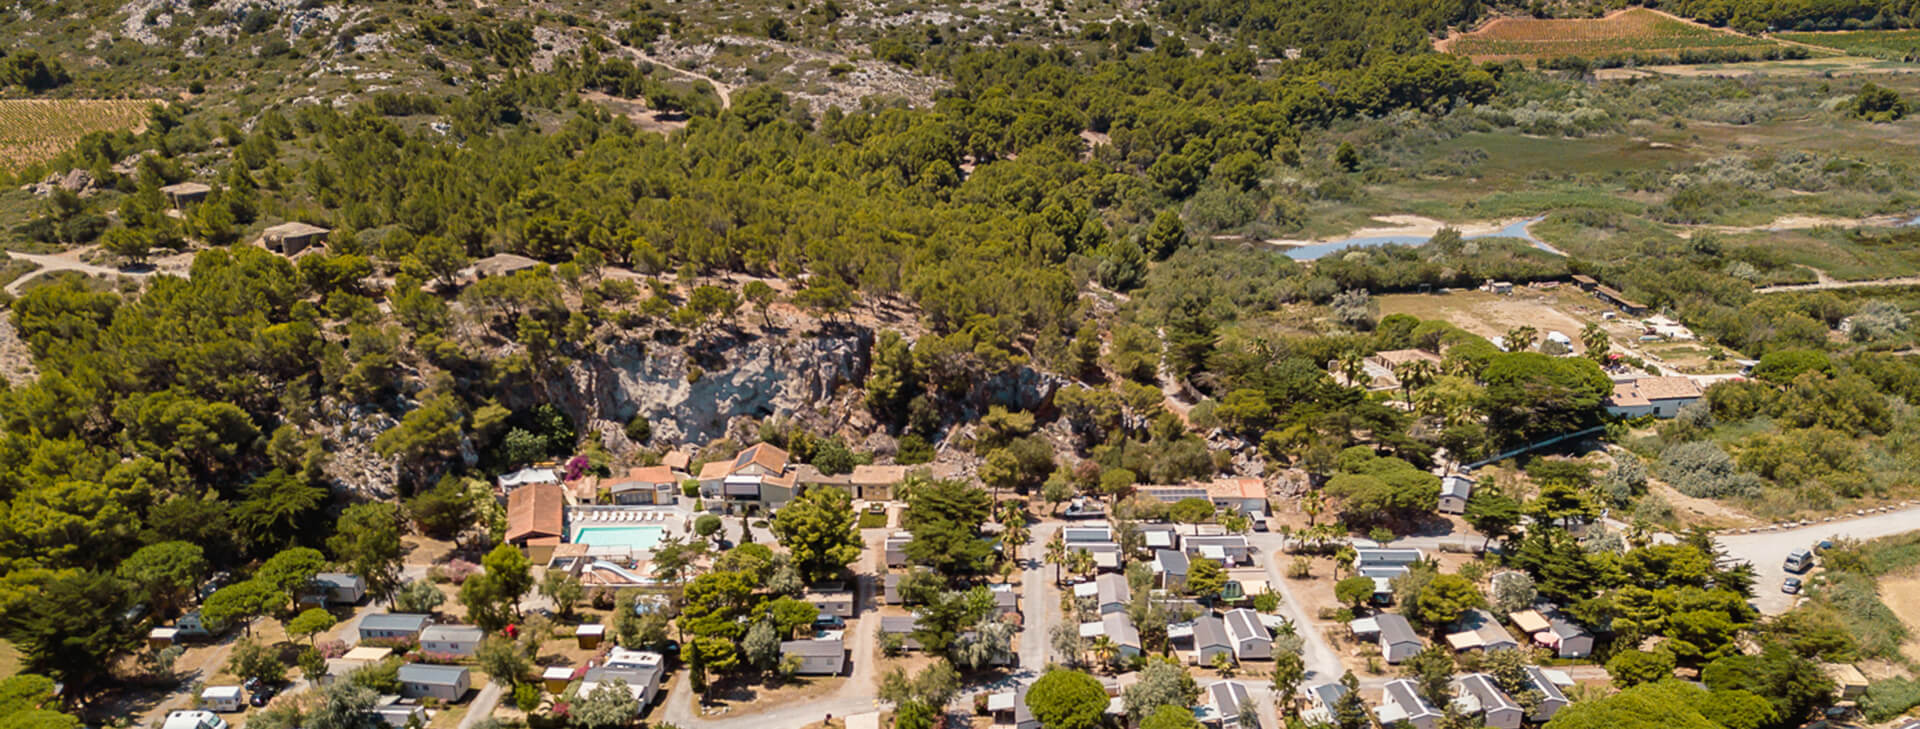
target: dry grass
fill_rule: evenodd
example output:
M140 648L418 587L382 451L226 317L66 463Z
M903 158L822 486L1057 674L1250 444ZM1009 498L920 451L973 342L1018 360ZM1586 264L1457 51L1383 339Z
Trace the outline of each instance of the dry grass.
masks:
M1627 53L1669 55L1688 50L1739 48L1759 49L1776 44L1771 41L1690 23L1657 12L1637 8L1617 12L1600 19L1562 19L1500 18L1473 32L1450 39L1442 49L1471 57L1475 62L1488 61L1553 59L1571 56L1598 57Z
M146 109L155 101L142 99L110 100L64 100L17 99L0 101L0 171L11 172L55 157L86 135L98 131L130 129L137 132L144 128Z

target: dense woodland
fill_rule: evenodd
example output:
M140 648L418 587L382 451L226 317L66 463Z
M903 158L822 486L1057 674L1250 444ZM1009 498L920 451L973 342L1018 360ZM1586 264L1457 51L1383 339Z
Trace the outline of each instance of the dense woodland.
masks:
M531 30L515 23L426 22L417 32L461 54L458 93L368 92L341 106L211 94L154 108L142 133L97 134L17 181L87 169L101 191L32 199L7 233L16 244L51 249L93 244L125 262L196 249L191 273L121 290L60 278L6 302L39 376L0 388L0 621L32 670L61 679L81 701L128 679L140 621L170 618L209 572L246 574L208 606L230 620L287 613L292 591L324 563L391 577L401 531L451 536L498 516L484 479L494 469L584 452L596 469L616 464L533 387L635 330L692 349L782 298L833 330L886 302L908 305L924 333L875 332L862 404L912 463L946 442L980 457L983 483L1057 503L1079 493L1122 503L1135 485L1210 478L1234 467L1222 439L1274 468L1301 468L1349 530L1407 530L1432 509L1436 453L1463 460L1604 422L1599 401L1612 391L1600 358L1508 352L1445 322L1378 314L1373 294L1592 273L1684 319L1713 341L1763 359L1756 382L1714 387L1707 404L1666 425L1611 423L1608 438L1645 458L1606 471L1535 469L1532 493L1490 493L1475 505L1475 525L1512 542L1511 564L1626 647L1643 634L1673 638L1658 660L1705 668L1709 692L1654 681L1609 700L1687 706L1718 725L1748 729L1804 718L1814 699L1753 681L1790 681L1838 647L1795 644L1793 629L1759 624L1745 602L1753 576L1714 567L1707 545L1581 544L1556 527L1622 509L1648 529L1673 523L1672 509L1647 491L1647 470L1685 493L1788 512L1895 494L1915 469L1908 446L1920 429L1920 363L1833 343L1828 332L1846 317L1905 332L1906 315L1833 296L1755 298L1753 278L1787 266L1749 248L1729 254L1708 237L1645 236L1608 256L1560 258L1513 240L1464 241L1449 231L1422 248L1389 246L1299 265L1266 249L1212 237L1223 204L1270 220L1298 216L1303 196L1267 184L1282 171L1311 170L1329 199L1392 175L1374 149L1328 148L1326 134L1388 119L1573 135L1593 130L1514 119L1586 82L1428 52L1430 35L1483 16L1481 3L1165 2L1153 10L1167 28L1119 23L1083 28L1068 45L901 42L898 59L951 84L923 107L878 102L815 116L769 85L734 89L726 107L614 52L666 30L649 10L536 73ZM847 565L849 545L825 542L788 560L741 547L687 585L680 618L704 672L767 671L766 641L809 622L790 593ZM956 578L914 590L940 617L915 638L970 670L1006 652L1006 636L972 628L986 610L975 584L1000 566L976 537L992 510L971 483L927 482L912 488L913 558ZM323 471L340 426L377 417L393 424L372 445L402 466L392 501L351 494ZM1681 4L1668 9L1735 27L1905 24L1904 7ZM90 82L128 83L121 64L86 72L27 50L7 51L0 82L31 93L84 94ZM1026 366L1066 381L1041 413L963 407L969 384ZM1443 355L1441 366L1405 374L1405 392L1371 394L1335 380L1376 351L1411 347ZM289 260L248 244L265 225L291 219L332 228L326 250ZM662 136L583 99L589 90L688 112L686 128ZM829 471L859 459L836 434L763 431ZM773 522L781 536L833 531L845 504L808 501ZM500 622L526 586L481 579L470 592L475 619ZM1676 222L1738 196L1739 184L1715 180L1658 211ZM547 265L469 284L459 274L476 259L506 251ZM159 187L192 178L215 185L208 200L173 218ZM1565 217L1590 229L1630 229L1626 215L1576 210ZM1859 631L1822 612L1821 638L1851 641ZM944 705L900 678L897 704ZM665 641L665 623L634 623L635 644ZM1739 635L1766 632L1765 653L1736 656ZM681 570L700 547L674 544L660 562ZM292 57L324 40L300 37L260 58ZM1073 441L1058 453L1042 431L1057 420ZM643 420L625 430L634 446L651 446ZM510 556L494 552L487 571L511 574ZM1167 408L1169 392L1198 404L1181 414ZM1632 90L1602 101L1633 106Z

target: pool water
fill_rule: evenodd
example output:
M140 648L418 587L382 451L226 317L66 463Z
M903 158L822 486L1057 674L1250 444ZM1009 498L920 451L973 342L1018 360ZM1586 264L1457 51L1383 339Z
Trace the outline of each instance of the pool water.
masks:
M572 542L598 546L617 546L649 550L654 548L661 540L664 534L664 528L656 526L589 526L576 529Z

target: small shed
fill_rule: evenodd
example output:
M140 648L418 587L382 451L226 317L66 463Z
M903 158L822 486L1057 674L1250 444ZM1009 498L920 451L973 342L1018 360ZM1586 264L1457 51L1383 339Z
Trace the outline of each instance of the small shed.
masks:
M156 651L164 649L172 645L179 639L179 629L171 627L155 627L148 632L147 643L149 648Z
M210 186L202 183L189 181L161 187L159 191L164 195L173 208L183 210L189 205L204 201L211 191Z
M599 646L605 635L606 626L601 624L583 624L576 628L575 637L579 648L588 650L595 649Z
M546 691L555 695L561 695L573 679L575 668L560 666L551 666L543 669L542 676L542 682Z
M323 245L329 229L298 221L284 223L267 228L263 233L262 243L267 249L286 256L293 256L308 248Z

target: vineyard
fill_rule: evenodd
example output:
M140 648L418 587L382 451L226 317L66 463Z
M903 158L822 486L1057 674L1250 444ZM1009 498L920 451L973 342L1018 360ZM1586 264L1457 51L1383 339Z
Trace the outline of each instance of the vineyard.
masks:
M1864 56L1888 60L1905 61L1920 59L1920 30L1890 30L1886 31L1861 31L1782 33L1775 35L1784 40L1836 49L1849 55Z
M1601 19L1559 19L1501 18L1478 30L1449 40L1442 49L1471 57L1474 61L1545 60L1573 57L1602 58L1613 56L1677 57L1685 53L1760 54L1780 46L1776 42L1685 22L1656 12L1637 8L1618 12Z
M96 131L137 128L144 123L151 100L60 100L20 99L16 100L0 100L0 172L15 172L29 165L50 159L68 148L85 135Z

